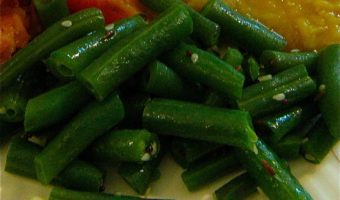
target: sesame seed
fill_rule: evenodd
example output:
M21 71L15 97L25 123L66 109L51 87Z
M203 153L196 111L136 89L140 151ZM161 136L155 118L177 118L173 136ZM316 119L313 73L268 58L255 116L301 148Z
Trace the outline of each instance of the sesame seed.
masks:
M325 84L321 84L319 87L319 91L322 92L324 92L326 89L326 85Z
M281 93L274 95L272 98L277 101L281 101L285 99L286 98L284 93Z
M115 26L113 25L115 24L110 24L106 26L105 25L105 30L108 31L112 30Z
M272 75L270 74L266 74L268 75L265 75L258 77L258 81L260 82L267 81L272 79Z
M304 156L306 160L312 161L316 161L315 157L310 154L305 154Z
M72 21L68 20L64 20L66 21L61 22L61 25L64 27L71 27L72 25Z
M191 55L191 59L193 63L196 63L197 62L199 58L198 54L194 53Z
M300 52L300 50L298 49L292 49L291 51L292 53L296 52Z

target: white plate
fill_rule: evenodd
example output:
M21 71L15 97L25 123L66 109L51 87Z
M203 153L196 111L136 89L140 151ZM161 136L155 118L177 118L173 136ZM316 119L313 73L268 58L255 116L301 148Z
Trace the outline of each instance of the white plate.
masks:
M340 142L339 141L322 163L318 165L311 164L302 159L291 162L292 173L297 177L305 188L312 196L316 200L340 200ZM171 198L179 200L212 200L214 191L230 179L237 174L226 176L199 191L192 193L187 191L180 175L182 170L168 155L161 164L161 178L153 183L147 197L162 197ZM1 170L0 175L1 181L0 194L1 200L47 200L52 186L42 186L39 182L4 172L4 168L7 151L7 146L1 148ZM112 193L117 192L124 194L136 195L118 175L111 171L108 175L105 185L106 191ZM263 195L257 194L248 199L256 200L266 199Z

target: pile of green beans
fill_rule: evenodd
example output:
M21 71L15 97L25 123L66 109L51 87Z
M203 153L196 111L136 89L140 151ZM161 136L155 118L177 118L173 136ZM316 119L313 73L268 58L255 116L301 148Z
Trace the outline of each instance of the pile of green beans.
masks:
M52 184L65 188L53 187L49 200L100 200L127 199L136 200L144 198L103 193L106 174L105 169L114 168L119 176L138 194L145 195L153 182L163 174L160 168L163 159L168 153L184 170L181 177L189 192L196 191L224 176L242 170L241 174L214 192L218 200L246 198L260 188L269 199L307 200L312 198L290 171L287 160L302 157L314 164L320 163L340 138L340 44L331 45L318 52L282 52L286 44L284 38L256 21L241 15L219 0L209 0L201 12L197 12L179 0L141 0L144 4L160 14L150 24L139 14L105 26L103 14L93 7L70 15L66 9L66 1L50 1L34 0L40 18L44 18L52 8L64 10L41 22L46 29L1 67L0 76L0 145L11 136L5 171L34 179L43 184ZM30 138L33 134L48 138L45 143L34 144ZM54 76L53 83L45 87L45 78ZM43 62L44 73L35 72ZM232 43L223 44L226 40Z

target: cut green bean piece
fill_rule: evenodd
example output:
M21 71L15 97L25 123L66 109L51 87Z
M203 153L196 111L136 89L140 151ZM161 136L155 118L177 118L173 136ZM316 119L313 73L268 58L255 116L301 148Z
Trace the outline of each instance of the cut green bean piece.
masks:
M123 19L113 24L107 25L105 29L96 30L96 31L73 42L57 50L52 52L50 56L47 60L47 63L52 72L62 79L73 79L81 70L85 68L94 60L107 50L111 46L118 42L121 39L132 33L138 29L145 26L147 24L141 16L134 16L129 18Z
M319 106L324 119L327 126L331 134L336 138L340 138L340 44L335 44L327 47L320 51L318 59L317 70L318 80L320 93L323 95L319 102Z
M286 70L287 69L295 66L301 64L305 65L308 71L308 72L312 72L315 70L318 54L315 52L285 52L279 51L267 50L262 52L260 59L261 64L264 66L265 70L271 72L271 73L275 73Z
M94 102L90 103L84 108L74 117L69 122L62 130L44 149L40 154L36 156L34 162L38 179L42 184L47 184L54 178L73 160L87 147L97 138L106 132L119 122L124 116L124 109L117 93L113 93L102 102Z
M219 25L205 17L198 12L196 11L192 8L188 6L186 6L192 18L193 22L193 30L192 37L199 40L204 46L209 47L216 45L219 39L220 33L220 29ZM153 10L157 12L161 12L174 5L182 3L184 3L180 0L142 0L143 4L144 4Z
M323 119L319 119L319 120L315 126L310 132L308 135L308 139L304 144L303 142L302 149L303 155L305 159L313 163L320 163L326 156L327 155L338 140L338 139L331 135Z
M294 131L291 133L290 133L284 137L278 142L274 144L271 144L271 146L274 151L280 157L284 159L289 160L297 159L300 155L300 151L303 140L303 138L299 135L293 134L296 132Z
M232 172L241 167L239 160L235 154L229 152L201 162L198 164L188 168L187 170L182 173L182 179L189 191L194 191L222 177L227 174Z
M2 70L0 73L0 83L1 87L6 87L12 84L16 80L18 75L24 72L33 67L36 62L44 58L50 54L53 50L57 49L86 34L94 30L104 28L104 18L100 10L93 8L89 8L91 9L86 9L64 18L54 24L47 29L42 33L36 37L24 48L20 50L7 62L2 66Z
M78 82L74 81L65 85L51 90L36 97L29 100L26 107L24 125L25 131L29 132L43 129L69 118L73 114L77 111L88 102L91 98L91 94Z
M45 28L51 25L59 20L64 17L70 14L70 12L67 5L67 0L33 0L34 7L35 7L40 20L40 21Z
M170 149L173 156L176 162L182 166L183 168L187 168L196 161L200 159L210 153L218 149L223 146L225 146L223 144L207 142L206 141L194 140L182 138L174 138L171 144L171 148Z
M159 151L159 141L157 135L154 134L144 129L138 130L115 130L108 133L102 136L96 140L86 152L86 156L99 161L106 161L115 163L120 161L131 162L143 162L151 160L157 156Z
M82 81L85 86L92 92L97 99L102 100L109 94L125 81L131 77L147 64L161 54L177 45L179 41L189 35L192 31L192 20L186 8L181 5L176 5L178 6L171 7L145 28L125 38L110 48L101 56L93 62L86 68L82 70L78 78Z
M102 191L104 175L99 169L86 162L77 160L70 163L52 182L52 183L57 185L61 185L68 188L89 191ZM5 167L5 171L27 177L34 179L37 179L36 174L34 166L34 158L42 151L42 147L18 137L11 139Z
M237 110L217 108L198 104L164 99L155 99L148 102L145 107L143 115L143 124L145 128L156 133L161 134L201 140L236 146L247 149L253 150L257 137L252 128L251 119L249 113Z
M221 187L216 190L215 193L217 200L244 200L249 196L257 191L257 184L255 180L247 173L244 173L234 178L230 181Z
M84 192L72 190L70 190L58 187L54 187L51 192L49 198L49 200L99 200L147 200L147 199L138 197L131 196L117 195L95 192ZM155 199L149 199L150 200L157 200Z
M223 60L231 65L236 69L238 67L240 67L243 62L244 57L243 56L243 55L239 50L235 48L229 47L226 51L223 57Z
M205 6L202 10L202 14L208 18L215 22L221 26L222 34L226 37L233 40L239 45L249 51L258 55L265 50L282 50L286 46L287 42L282 36L275 32L258 22L242 15L232 9L221 0L210 0Z
M243 71L246 75L250 81L254 81L257 80L260 74L260 66L254 57L250 56L246 61L244 65L243 66Z
M246 150L237 150L240 159L249 174L257 183L264 192L270 199L281 200L313 200L309 193L305 190L298 181L285 166L280 159L276 156L272 150L268 148L266 144L260 140L258 140L257 145L257 151L256 153Z
M186 100L198 100L202 99L201 93L204 93L199 88L185 81L180 77L170 68L163 63L159 62L160 61L155 61L148 65L148 68L144 71L142 84L145 91L156 96L166 98L170 98Z
M194 46L182 43L170 52L167 53L163 58L164 62L182 77L195 81L209 87L218 92L232 99L237 99L241 98L242 94L242 90L244 82L244 76L233 68L233 67L210 53L200 49Z

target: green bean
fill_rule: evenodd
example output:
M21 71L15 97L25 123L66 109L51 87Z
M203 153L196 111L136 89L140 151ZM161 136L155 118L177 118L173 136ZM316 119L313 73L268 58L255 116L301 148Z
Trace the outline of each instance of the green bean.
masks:
M142 84L145 91L151 94L155 95L159 97L179 99L188 100L200 100L202 95L201 96L202 91L197 87L192 84L185 81L175 73L172 69L168 67L164 64L158 61L155 61L148 65L148 68L144 71Z
M298 131L291 131L293 132L286 135L286 136L281 139L281 140L274 144L270 144L273 150L279 157L284 159L289 160L297 159L300 155L300 151L302 143L304 138L303 138L299 135L298 135L294 133Z
M270 199L281 200L297 200L304 199L302 200L313 199L308 192L304 190L298 181L284 165L280 159L269 149L265 143L258 139L257 148L258 152L253 152L246 150L237 150L240 159L242 163L251 177L256 181L264 192Z
M226 107L224 106L228 105L228 103L226 99L221 95L216 92L212 91L208 92L203 102L203 104L215 107Z
M90 64L88 67L81 71L79 78L90 91L95 95L97 99L102 100L110 93L115 90L118 86L136 73L145 65L156 58L159 55L177 45L178 41L184 38L192 32L192 21L190 15L184 6L179 5L169 9L161 15L147 27L139 31L120 41L109 49L100 57Z
M155 99L148 102L145 107L143 115L143 124L145 128L156 133L160 134L177 136L185 138L196 139L230 145L253 150L254 144L257 140L257 136L253 130L250 117L248 113L242 111L218 108L192 103L163 99Z
M35 157L34 162L38 179L38 180L44 184L48 183L55 177L73 160L88 146L98 137L110 129L120 121L124 116L124 111L123 106L117 94L113 93L102 102L94 102L90 103L84 108L74 117L66 125L62 130L44 149L40 154Z
M319 102L319 106L324 119L327 126L330 132L334 137L339 138L340 136L340 101L339 103L340 95L340 44L335 44L327 47L320 51L318 60L317 69L318 81L320 90L323 95Z
M33 3L39 17L41 23L45 28L51 25L67 15L69 15L70 12L67 5L67 0L33 0Z
M301 64L305 65L308 71L308 72L312 72L315 70L317 58L318 56L316 52L285 52L279 51L267 50L262 52L260 59L261 64L264 66L265 70L272 72L270 73L275 73L286 70L287 69L295 66Z
M59 49L52 52L50 56L47 60L47 63L52 72L63 79L73 79L79 72L90 64L94 60L107 50L108 48L116 43L123 38L132 33L138 29L145 26L147 24L141 16L134 16L129 18L121 20L113 24L107 25L105 29L96 30L96 31L77 40Z
M199 40L204 46L209 47L217 44L220 34L220 29L219 25L212 21L208 19L192 8L188 6L186 6L192 18L193 22L193 30L192 37ZM161 12L174 5L182 3L184 3L180 0L142 0L143 3L153 10L157 12Z
M52 182L56 185L61 185L68 188L90 191L100 191L103 186L103 182L104 174L96 168L90 164L79 160L77 160L70 163ZM17 137L12 139L10 143L5 166L5 171L27 177L34 179L37 179L36 174L34 166L34 158L42 151L42 147L33 143L26 141L21 138Z
M262 116L269 113L280 110L300 101L304 99L313 93L316 89L316 85L314 81L308 76L301 76L295 79L288 83L285 81L279 81L283 84L277 84L275 83L277 79L263 82L264 83L259 83L244 89L244 95L242 99L237 102L239 109L247 111L254 117ZM252 95L248 94L251 93ZM266 88L266 90L263 89Z
M147 200L147 199L138 197L131 196L117 195L103 193L95 192L85 192L70 190L58 187L54 187L51 192L49 198L49 200L99 200ZM153 200L152 199L149 199L149 200ZM157 199L153 199L154 200L156 200Z
M247 198L250 195L256 192L257 190L257 184L254 179L248 175L250 174L246 173L244 173L234 178L230 181L215 191L215 195L217 200L243 200Z
M253 56L250 56L246 61L244 65L242 67L244 74L246 74L246 76L250 81L254 81L257 80L260 74L260 66L256 60Z
M189 191L194 191L220 178L224 175L237 170L241 166L238 159L234 153L228 152L230 153L223 154L212 158L202 162L202 161L196 165L190 167L182 173L182 179Z
M182 43L172 51L167 53L163 58L164 62L182 77L195 81L203 85L208 86L214 90L226 96L231 99L239 99L242 94L242 89L244 81L244 76L233 68L232 66L208 52L202 50L194 46L189 45Z
M91 96L87 91L80 83L75 81L65 85L51 90L36 97L29 100L26 107L24 125L26 131L28 132L40 130L56 124L68 118L77 111L90 100Z
M66 17L57 22L51 26L42 33L36 37L24 48L20 50L7 62L2 66L3 69L0 73L0 84L2 87L6 87L12 84L16 79L19 74L23 73L29 69L33 67L36 62L49 55L49 53L56 49L57 49L86 34L91 31L105 27L104 26L104 19L100 10L92 8L90 8Z
M220 0L210 0L204 7L201 13L208 18L215 22L221 26L222 35L234 41L239 45L249 51L255 54L259 55L262 51L267 50L282 50L286 46L287 42L282 36L275 32L258 22L242 15L233 10L227 5Z
M331 135L323 119L320 119L316 124L315 126L308 135L308 139L304 144L303 142L302 149L303 155L306 160L311 162L314 163L320 163L326 156L327 155L338 140L338 139Z
M132 162L143 162L148 161L154 158L158 155L159 149L159 142L158 137L154 134L144 129L138 130L126 130L115 130L108 133L98 138L89 148L86 152L86 156L99 161L111 161L115 163L119 161Z
M244 57L242 53L237 49L236 48L228 47L222 59L226 62L231 65L236 69L238 67L240 67L243 62Z
M210 153L218 149L223 146L223 144L208 142L204 141L187 139L183 138L174 138L171 144L171 148L170 149L172 154L175 161L184 168L187 168L197 161L206 156Z

